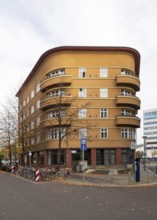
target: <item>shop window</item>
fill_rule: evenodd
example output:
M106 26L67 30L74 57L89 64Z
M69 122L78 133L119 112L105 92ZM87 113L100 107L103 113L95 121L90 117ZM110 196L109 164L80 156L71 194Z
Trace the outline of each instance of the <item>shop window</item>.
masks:
M130 149L122 149L122 154L121 152L122 156L122 164L129 164L130 162Z
M48 151L48 164L51 165L57 165L58 163L58 158L59 150L51 150L53 151ZM60 163L61 165L65 164L65 150L61 150L60 155Z
M104 149L106 150L102 149L97 149L96 154L96 164L99 165L107 165L105 166L111 165L115 165L115 160L116 162L115 156L116 158L115 153L115 149Z
M39 153L39 163L40 165L44 165L44 153L45 152L41 151Z

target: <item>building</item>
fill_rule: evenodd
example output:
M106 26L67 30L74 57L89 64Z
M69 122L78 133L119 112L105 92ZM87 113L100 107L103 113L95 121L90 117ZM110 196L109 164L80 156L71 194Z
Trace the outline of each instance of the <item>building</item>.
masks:
M146 145L147 157L150 158L157 157L157 108L155 108L153 109L144 110L143 113L143 132L144 136L146 139Z
M53 166L57 164L58 155L61 151L61 165L68 167L72 167L81 159L80 140L85 138L87 150L84 151L85 158L90 166L101 165L118 165L130 163L131 153L131 145L136 142L136 128L140 128L140 119L136 116L140 106L140 101L136 94L140 89L139 71L140 67L140 55L138 51L132 48L126 47L93 47L65 46L51 49L44 53L39 59L19 90L16 95L19 101L19 126L23 123L23 131L27 131L23 137L25 160L26 164L33 164L39 166ZM63 140L59 149L59 137L64 137L67 127L71 131ZM62 116L60 122L58 115Z

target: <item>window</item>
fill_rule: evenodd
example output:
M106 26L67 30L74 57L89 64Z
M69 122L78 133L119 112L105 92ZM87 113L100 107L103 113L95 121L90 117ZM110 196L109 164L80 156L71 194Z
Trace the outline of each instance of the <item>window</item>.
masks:
M40 101L39 99L36 103L36 108L39 109L40 107Z
M36 121L37 126L41 125L40 124L40 117L38 117Z
M19 106L20 110L22 110L23 106L22 108L22 104L20 104L20 108Z
M56 118L56 117L60 118L64 116L64 110L59 110L61 111L54 111L48 112L48 116L49 120L51 118Z
M35 94L35 93L34 89L31 93L31 99L34 98Z
M37 94L40 90L40 84L38 84L36 88L36 89Z
M29 132L30 126L31 125L27 124L26 131Z
M79 91L79 97L86 97L86 88L80 88Z
M40 143L40 135L39 133L36 137L36 142L39 143Z
M79 68L79 77L81 78L85 78L86 76L86 68Z
M121 95L124 96L131 96L132 95L130 91L126 90L121 90Z
M29 96L27 96L27 105L29 102Z
M47 74L46 77L49 78L61 75L64 75L65 74L64 69L58 69L60 70L55 70Z
M79 118L86 118L86 114L87 110L85 109L80 109L79 112Z
M31 129L34 129L35 125L35 122L33 120L31 123Z
M130 137L131 139L136 137L135 136L134 129L124 128L125 129L121 129L121 134L122 138L128 138L129 139Z
M47 97L60 96L64 96L65 95L65 91L63 90L54 90L56 91L52 91L47 94L49 96Z
M82 138L86 138L87 136L87 129L85 128L81 128L80 131L80 140Z
M100 137L103 138L108 138L108 130L109 129L103 128L101 129L100 130Z
M100 68L100 77L108 77L108 68Z
M106 88L101 88L100 91L100 97L103 98L107 98L108 96L108 89Z
M128 149L122 149L121 156L122 160L122 164L129 164L131 162L130 159L130 154L129 156L130 150Z
M23 107L27 106L26 105L26 101L24 99L23 103Z
M96 152L96 164L99 165L115 165L116 161L116 153L115 149L104 149L106 150L101 149L97 149Z
M35 142L34 138L31 138L31 144L34 145L35 143Z
M104 165L115 165L116 158L115 160L116 157L116 154L114 149L108 149L104 150Z
M57 129L49 129L48 131L47 129L46 136L46 140L57 139L59 138L59 134Z
M100 118L107 118L108 116L108 109L104 108L101 108L100 111Z
M44 153L45 152L41 151L39 153L39 163L40 165L44 165Z
M48 151L48 165L53 165L58 164L57 161L58 156L59 152L59 150L50 150L52 151ZM65 150L60 150L60 164L64 164L65 162L65 157L66 153L65 155Z
M127 116L131 116L132 115L132 111L127 109L122 109L121 111L121 115Z
M134 75L132 71L125 69L121 69L121 75Z
M23 118L25 121L26 117L26 113L23 114Z
M29 117L29 109L26 114L27 114L27 117Z
M33 105L31 108L31 114L33 114L35 110L35 107Z

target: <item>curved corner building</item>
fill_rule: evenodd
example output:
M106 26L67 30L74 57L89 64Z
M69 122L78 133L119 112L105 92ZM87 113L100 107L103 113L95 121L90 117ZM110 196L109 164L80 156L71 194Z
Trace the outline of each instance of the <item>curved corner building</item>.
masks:
M85 160L92 166L101 165L120 165L130 163L131 144L136 142L136 128L140 128L140 119L136 116L140 106L140 101L136 94L140 89L139 71L140 67L140 55L138 51L132 48L126 47L93 47L65 46L51 49L44 53L39 59L19 90L16 95L19 100L19 123L24 123L27 133L23 136L24 142L25 160L28 165L33 164L39 166L53 166L57 164L58 153L61 152L61 165L71 168L81 159L80 139L86 138ZM59 135L64 135L68 127L68 132L63 139L60 146L61 151L59 151ZM65 130L62 134L59 134L59 129ZM58 121L58 115L62 116ZM22 154L19 161L22 162Z

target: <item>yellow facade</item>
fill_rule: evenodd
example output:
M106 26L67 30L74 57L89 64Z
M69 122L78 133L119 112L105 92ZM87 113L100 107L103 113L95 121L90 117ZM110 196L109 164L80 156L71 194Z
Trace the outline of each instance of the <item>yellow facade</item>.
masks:
M139 70L140 60L140 55L135 49L124 47L59 47L48 51L42 55L21 87L17 94L19 101L19 117L25 115L24 120L26 121L28 132L25 150L26 156L30 150L32 154L31 162L40 165L55 165L56 156L53 155L53 149L56 153L58 149L58 141L57 137L47 137L48 130L57 129L58 123L54 115L56 110L56 97L62 90L61 102L63 109L68 108L68 115L78 109L78 113L70 123L65 115L62 117L62 126L69 126L75 130L83 128L86 129L86 140L87 150L85 153L86 159L90 165L118 165L131 162L129 160L131 143L136 141L136 128L140 128L140 119L136 116L140 106L140 100L136 96L136 92L140 90ZM73 167L73 161L81 159L80 144L80 136L78 131L75 135L74 132L66 136L62 142L61 149L63 149L64 158L63 165L69 167ZM80 117L79 112L82 108L84 115ZM36 123L39 117L41 122ZM27 156L27 162L30 163ZM81 69L84 73L80 73ZM43 156L42 160L39 158Z

